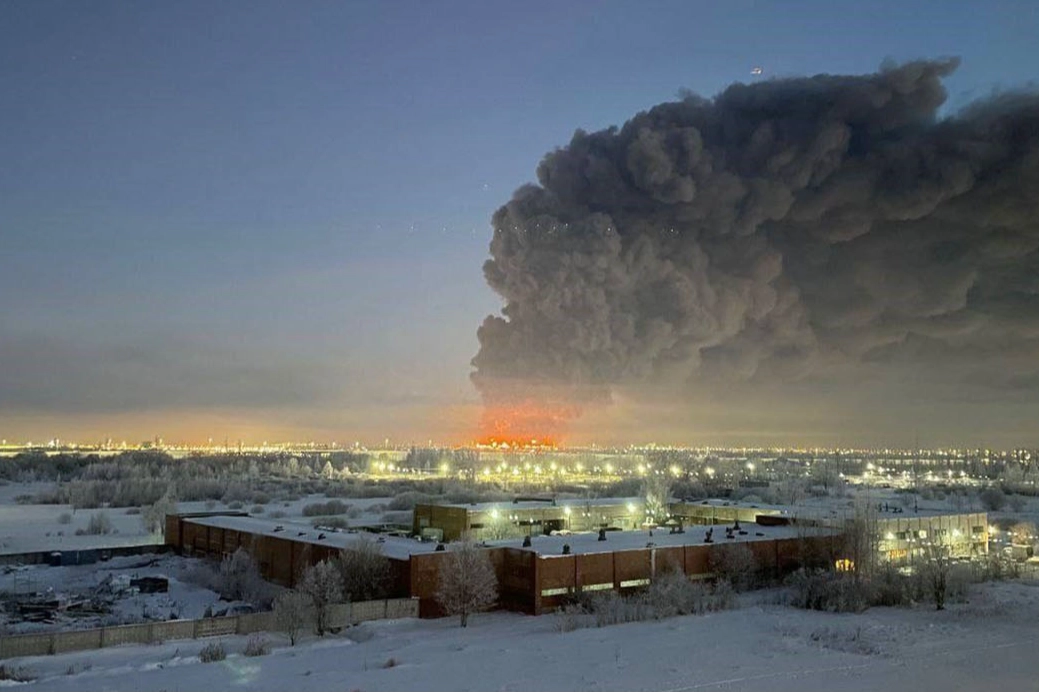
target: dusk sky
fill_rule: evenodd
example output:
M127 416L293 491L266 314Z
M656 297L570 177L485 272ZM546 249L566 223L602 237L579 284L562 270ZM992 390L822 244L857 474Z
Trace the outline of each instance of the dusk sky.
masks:
M0 4L0 434L6 439L65 439L272 440L463 442L475 435L481 401L470 380L479 324L503 305L483 276L494 214L522 184L532 182L543 155L568 143L576 128L592 131L615 125L686 90L711 98L733 82L827 74L874 73L883 62L959 56L963 63L946 78L945 114L1000 90L1024 87L1039 76L1039 4L1031 2L653 2L649 3L211 2L145 3L11 1ZM962 397L935 389L920 397L835 383L776 387L737 396L724 384L682 403L618 394L613 405L590 412L573 426L573 441L623 442L992 445L1039 444L1039 381L1009 393Z

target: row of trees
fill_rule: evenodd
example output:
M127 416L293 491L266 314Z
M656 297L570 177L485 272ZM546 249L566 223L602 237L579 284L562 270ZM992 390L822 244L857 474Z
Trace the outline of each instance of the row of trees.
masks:
M295 589L283 591L274 602L275 619L280 629L287 634L293 645L310 624L319 637L328 631L331 608L337 604L383 598L387 593L391 576L389 564L376 542L364 538L352 549L343 551L334 559L322 561L305 569ZM470 616L493 605L498 599L497 579L487 553L477 544L466 541L452 546L441 567L437 599L447 614L459 617L461 626L466 628Z

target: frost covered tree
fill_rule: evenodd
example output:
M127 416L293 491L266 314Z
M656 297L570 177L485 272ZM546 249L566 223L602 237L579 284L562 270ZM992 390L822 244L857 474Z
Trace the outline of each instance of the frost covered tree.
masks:
M467 540L455 544L441 562L439 589L436 596L438 601L448 614L459 616L461 627L466 627L470 614L487 609L497 601L498 595L497 579L487 551L475 543Z
M142 512L141 519L143 525L146 531L152 534L164 534L166 516L176 512L176 501L167 493L154 503L144 508Z
M1035 544L1035 538L1037 534L1036 524L1029 522L1022 521L1014 524L1010 530L1013 543L1018 545L1031 546Z
M256 605L262 605L269 600L270 587L262 578L255 562L250 554L242 548L238 548L231 556L225 557L221 563L218 574L217 590L223 599L244 601Z
M646 515L658 524L666 521L669 512L671 489L670 481L666 475L649 473L642 484L641 493L644 504Z
M311 602L308 596L300 591L289 590L279 594L274 603L274 616L276 628L290 638L290 643L293 647L303 631L307 627L311 613Z
M936 541L931 541L924 546L924 562L921 568L921 575L926 587L930 592L937 610L943 610L947 595L951 565L949 547L941 544Z
M351 548L341 552L336 561L336 565L340 572L343 596L352 601L362 601L382 598L386 595L390 574L390 565L379 544L370 538L362 536Z
M303 573L298 589L308 598L314 609L316 635L322 636L327 628L330 609L332 605L342 602L343 598L343 589L341 573L337 567L330 561L322 561L315 565L308 567Z
M516 528L506 514L499 511L494 511L488 518L482 530L483 538L494 541L508 538L516 533Z
M867 499L858 503L853 517L845 522L843 537L845 554L842 558L850 559L853 569L852 573L856 581L869 580L875 574L876 562L879 551L879 521L875 505Z

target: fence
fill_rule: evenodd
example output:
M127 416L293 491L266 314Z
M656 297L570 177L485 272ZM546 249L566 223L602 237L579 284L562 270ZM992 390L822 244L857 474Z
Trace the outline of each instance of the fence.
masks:
M103 648L126 644L151 644L170 640L203 638L277 630L273 611L253 614L192 620L182 620L115 626L85 630L25 634L0 637L0 660L15 657L37 656ZM334 605L330 608L328 624L333 629L367 621L401 618L418 618L420 602L416 599L389 599Z

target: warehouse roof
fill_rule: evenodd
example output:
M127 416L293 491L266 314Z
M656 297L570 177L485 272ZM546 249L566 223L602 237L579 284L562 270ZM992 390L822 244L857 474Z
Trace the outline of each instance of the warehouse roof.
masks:
M563 545L569 545L572 554L604 553L626 550L671 547L705 545L707 532L711 526L698 525L685 528L684 533L672 533L667 529L662 528L651 531L606 531L606 541L598 541L598 532L585 532L566 535L560 534L549 536L532 536L532 546L526 549L544 556L563 555ZM712 536L714 545L793 538L806 535L827 535L828 531L819 529L789 526L764 526L751 523L741 523L741 528L746 534L734 533L733 539L727 539L725 525L714 525ZM522 548L522 538L493 542L489 545Z
M349 549L365 538L378 541L384 555L392 559L406 560L411 555L435 551L436 542L424 542L413 538L387 535L356 530L319 529L303 523L246 516L214 515L213 516L185 518L196 524L221 528L324 546L336 549Z
M624 507L630 503L639 506L644 505L644 500L637 497L607 498L597 498L591 499L575 497L565 498L547 498L541 499L506 500L489 502L467 503L430 503L426 504L447 507L465 508L471 512L489 511L496 508L503 511L568 507L577 508L586 506L597 507L617 506Z

